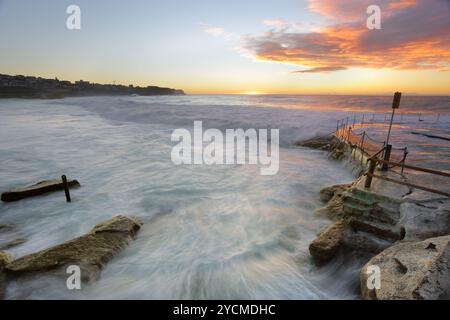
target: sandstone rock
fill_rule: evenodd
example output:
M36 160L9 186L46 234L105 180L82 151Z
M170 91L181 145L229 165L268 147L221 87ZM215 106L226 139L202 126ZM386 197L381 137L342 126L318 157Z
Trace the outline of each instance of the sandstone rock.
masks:
M328 203L334 196L340 197L344 191L345 191L351 187L351 184L344 184L342 185L336 185L322 189L320 192L320 198L324 203Z
M415 241L422 240L433 237L444 236L450 234L450 208L446 205L440 205L437 207L428 206L431 204L423 205L408 202L401 205L400 210L401 217L399 223L405 230L405 240L413 240Z
M6 265L5 270L10 274L15 276L32 273L50 271L63 268L69 265L78 265L82 270L83 280L89 280L98 277L99 272L105 264L115 255L131 242L135 235L142 226L141 222L125 216L118 216L94 227L91 232L85 235L56 246L18 259L11 262Z
M7 231L8 231L14 228L14 226L9 224L0 224L0 232Z
M387 248L392 245L392 241L381 239L369 233L358 231L352 232L347 232L345 237L343 243L345 247L351 250L351 252L356 253L361 256L368 258L370 258L377 254L378 254Z
M3 270L6 265L11 262L11 257L6 252L2 251L0 251L0 300L4 299L4 294L6 289L7 283L6 275Z
M403 299L407 300L412 299L438 299L449 293L450 287L450 236L445 236L425 240L420 242L401 242L387 249L380 254L370 260L361 271L360 277L362 297L365 299L376 299L380 300ZM378 266L381 271L380 279L381 283L380 289L369 289L367 283L369 278L368 269L371 266Z
M339 141L336 137L329 135L331 136L323 137L316 137L305 141L297 142L296 145L298 146L316 149L323 150L331 150L332 146L339 142Z
M27 187L19 188L6 192L1 195L1 201L6 202L11 202L18 201L25 198L37 196L45 194L51 192L62 190L64 190L63 184L61 180L46 180L48 181L43 181ZM76 180L68 180L69 187L77 187L81 184Z
M0 250L6 250L12 248L21 244L25 243L27 240L22 238L18 238L3 244L1 242L0 245Z
M0 251L0 270L2 270L7 264L11 262L11 258L9 254L3 251Z
M347 226L347 222L343 219L336 222L330 226L324 231L310 244L309 249L311 255L317 262L322 263L327 262L333 258L339 249L342 245Z

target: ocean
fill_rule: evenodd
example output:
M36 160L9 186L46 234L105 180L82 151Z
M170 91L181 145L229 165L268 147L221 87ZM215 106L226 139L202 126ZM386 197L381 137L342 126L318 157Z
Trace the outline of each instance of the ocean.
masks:
M46 179L57 178L63 174L79 180L83 187L72 190L73 203L66 203L63 192L13 203L0 203L0 224L15 224L14 230L0 233L0 242L23 237L27 242L7 250L16 258L68 240L87 232L96 224L119 214L137 217L145 224L135 241L106 265L98 281L83 285L82 290L68 291L64 280L46 274L12 281L7 290L7 299L322 299L354 299L359 297L358 275L361 261L346 261L340 257L325 267L317 267L309 256L308 245L330 221L314 213L321 205L318 191L327 186L352 182L356 176L344 163L328 160L326 152L297 147L295 142L334 132L338 120L349 117L350 123L364 114L366 123L354 126L355 130L366 131L377 141L385 138L391 110L392 96L301 96L187 95L151 97L91 97L56 100L0 99L0 192ZM171 134L176 128L192 129L195 121L202 121L205 128L228 129L280 129L280 161L278 175L262 176L257 165L174 165L171 160ZM405 96L395 118L391 141L395 148L409 147L408 161L426 167L450 171L450 97Z

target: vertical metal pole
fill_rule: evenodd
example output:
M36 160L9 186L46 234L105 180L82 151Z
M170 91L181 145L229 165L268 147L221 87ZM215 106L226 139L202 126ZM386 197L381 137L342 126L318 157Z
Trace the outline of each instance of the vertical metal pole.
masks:
M363 128L365 120L365 116L363 113L362 118L361 128L362 126Z
M67 179L65 175L62 175L62 181L65 193L66 199L67 202L71 202L71 198L68 184Z
M363 166L364 152L365 154L364 149L364 145L366 132L364 131L363 133L361 145L361 166Z
M387 137L386 141L386 145L389 145L389 143L391 132L393 122L395 114L395 110L399 108L400 103L402 94L400 92L396 92L394 96L394 99L392 107L392 113L389 128Z

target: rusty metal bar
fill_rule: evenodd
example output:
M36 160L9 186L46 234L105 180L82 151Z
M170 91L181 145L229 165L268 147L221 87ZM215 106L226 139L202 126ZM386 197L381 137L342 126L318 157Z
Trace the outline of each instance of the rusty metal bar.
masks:
M428 173L442 176L446 177L450 177L450 173L444 172L439 171L431 169L418 167L404 164L404 168L407 169ZM401 162L399 163L395 163L378 159L377 161L381 163L385 163L389 165L401 166Z
M367 186L367 180L371 178L376 178L390 182L398 184L407 186L425 191L441 195L448 197L450 197L450 193L448 193L434 189L414 184L401 181L370 173L371 172L367 173L366 184ZM369 187L366 188L370 188L370 185Z

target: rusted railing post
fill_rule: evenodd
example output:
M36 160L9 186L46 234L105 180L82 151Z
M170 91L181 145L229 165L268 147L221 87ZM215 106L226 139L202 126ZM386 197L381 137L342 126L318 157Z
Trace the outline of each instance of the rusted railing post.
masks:
M375 171L376 165L376 161L373 159L368 160L370 161L369 169L366 175L365 186L365 188L370 188L373 179L373 175Z
M65 193L66 199L67 202L71 202L71 198L68 184L67 179L65 175L62 175L62 181Z

